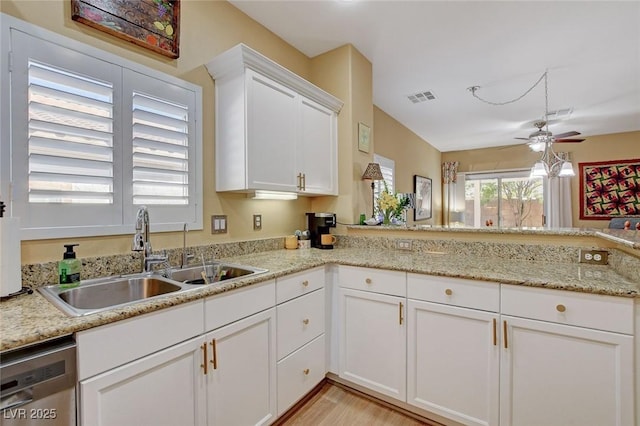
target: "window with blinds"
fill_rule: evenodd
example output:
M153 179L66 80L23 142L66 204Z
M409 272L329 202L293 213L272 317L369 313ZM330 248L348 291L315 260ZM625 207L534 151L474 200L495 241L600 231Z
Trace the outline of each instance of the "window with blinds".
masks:
M105 82L29 60L28 67L28 176L29 203L74 203L113 204L113 85Z
M377 201L378 196L384 189L386 184L388 189L391 193L395 192L394 180L395 174L395 164L394 160L387 158L377 154L374 154L374 162L377 162L380 166L384 181L375 181L374 192L374 197Z
M0 197L6 201L11 193L10 207L12 216L20 217L22 240L124 234L133 232L136 213L141 205L147 204L155 232L181 230L186 222L190 229L202 229L202 165L200 161L202 150L202 89L198 86L95 48L13 19L1 20L0 36L11 43L0 43L1 55L0 77L3 84L0 161Z
M187 205L189 201L189 167L188 146L189 142L188 125L188 107L134 92L133 97L133 148L133 203L138 205L169 204Z

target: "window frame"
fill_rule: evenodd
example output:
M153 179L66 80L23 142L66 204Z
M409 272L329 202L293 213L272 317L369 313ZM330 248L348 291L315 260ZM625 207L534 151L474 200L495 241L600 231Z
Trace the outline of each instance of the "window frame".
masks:
M202 136L202 88L197 85L86 44L47 30L0 12L0 120L1 126L0 139L0 199L8 205L7 215L13 216L22 209L29 208L28 197L28 182L14 182L14 169L18 168L19 161L12 161L18 150L13 136L26 122L16 122L17 113L12 112L15 100L11 97L14 74L23 71L17 69L14 58L12 34L22 33L68 50L72 54L79 54L117 66L122 75L129 71L149 78L160 84L168 84L190 93L194 98L189 127L189 203L186 210L154 205L148 205L154 232L182 230L185 223L192 229L203 229ZM131 197L132 169L123 169L132 163L123 152L132 145L126 143L127 118L124 113L117 124L114 120L114 153L119 151L119 159L114 158L114 172L122 175L121 191L123 198L121 207L117 208L115 223L108 226L97 224L86 226L43 226L31 227L21 224L21 240L36 240L40 239L116 235L132 233L136 212L140 205L134 205ZM123 82L121 91L117 96L121 98L117 107L121 109L131 104L123 98L127 96ZM17 199L24 199L28 201L21 208L17 204ZM100 209L102 205L94 205L94 209Z

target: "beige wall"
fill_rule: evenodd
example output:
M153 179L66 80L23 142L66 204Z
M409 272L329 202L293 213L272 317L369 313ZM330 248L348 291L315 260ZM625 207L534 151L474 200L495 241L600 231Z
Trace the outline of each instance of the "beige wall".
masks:
M374 132L376 136L375 153L394 160L395 166L396 192L414 192L414 175L418 175L431 178L433 191L432 196L432 219L417 222L417 224L441 224L442 209L441 158L440 152L379 108L374 107ZM411 222L413 213L409 213L409 222Z
M282 236L305 226L305 211L336 211L339 222L354 223L360 211L365 211L369 192L360 177L372 154L362 154L357 149L357 122L367 123L373 128L372 75L370 62L352 46L348 45L314 58L310 59L228 3L220 1L183 0L181 4L180 59L172 60L73 21L68 0L43 0L37 1L1 0L0 11L57 33L199 85L203 88L203 204L204 230L191 230L187 237L187 245L198 245L219 242ZM339 197L300 198L295 201L259 201L247 199L243 194L215 193L214 170L214 82L203 65L217 55L240 42L244 43L344 101L345 105L339 116ZM126 253L130 251L131 235L105 237L73 238L81 245L78 249L79 257ZM22 264L58 260L62 246L68 239L49 240L27 241L22 242ZM182 243L181 233L153 233L152 240L156 249L179 247ZM211 235L210 217L214 214L227 214L229 219L229 233L221 235ZM263 227L262 231L253 231L252 214L263 214Z
M640 131L586 137L585 142L572 144L555 144L553 149L569 152L577 175L571 179L573 222L573 227L600 228L608 227L608 220L579 220L579 190L578 163L585 162L608 161L640 158ZM533 152L524 144L504 147L448 152L442 153L442 161L460 161L459 171L472 171L499 170L519 168L529 168L540 158L540 154Z
M180 59L172 60L78 23L70 19L70 2L65 0L33 1L1 0L0 11L52 31L196 84L203 88L203 151L204 231L189 231L187 239L189 246L232 240L254 239L284 235L304 226L304 213L310 209L311 199L303 198L296 201L265 201L251 200L237 194L219 194L215 192L214 170L214 83L203 64L241 41L304 78L310 79L311 60L266 29L226 2L212 1L183 0L181 6ZM80 257L125 253L130 251L131 235L72 239L80 244L78 251ZM33 263L60 259L63 249L61 244L70 240L53 240L25 241L22 245L22 263ZM183 243L180 233L153 233L152 240L156 249L178 247ZM226 214L229 218L229 233L221 235L210 235L210 217L214 214ZM263 231L252 231L252 214L263 214Z

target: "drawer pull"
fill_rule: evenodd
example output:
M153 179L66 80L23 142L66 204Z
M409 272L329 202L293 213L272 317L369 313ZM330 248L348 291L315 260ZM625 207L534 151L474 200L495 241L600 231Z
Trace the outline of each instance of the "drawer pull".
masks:
M301 284L303 285L301 286L307 287L309 285L309 281L308 280L304 280Z
M218 364L217 361L217 354L216 339L212 339L211 343L213 353L212 356L212 360L210 361L213 365L214 370L217 369Z
M308 369L304 369L303 372L305 375L309 375L310 371L310 369L306 368Z
M402 302L400 302L399 305L399 324L402 325L404 320L403 313L403 308L404 306Z
M451 296L453 292L452 291L451 289L447 289L446 288L445 293L447 296Z
M310 321L309 319L305 319L302 321L304 325L308 325Z
M205 342L204 344L200 346L203 351L203 355L204 363L200 365L203 369L204 376L208 374L208 365L207 360L208 362L207 351L207 345Z
M566 311L566 307L562 304L558 304L556 307L556 309L557 311L562 313Z
M365 280L366 284L372 284L372 280L370 278L366 278Z

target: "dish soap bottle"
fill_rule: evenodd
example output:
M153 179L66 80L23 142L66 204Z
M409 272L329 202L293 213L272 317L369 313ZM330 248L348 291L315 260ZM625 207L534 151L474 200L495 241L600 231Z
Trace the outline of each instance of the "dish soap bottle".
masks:
M63 246L67 249L63 255L63 259L58 263L59 279L59 284L64 288L74 287L80 284L81 261L77 259L73 247L80 245L78 244L69 244Z

